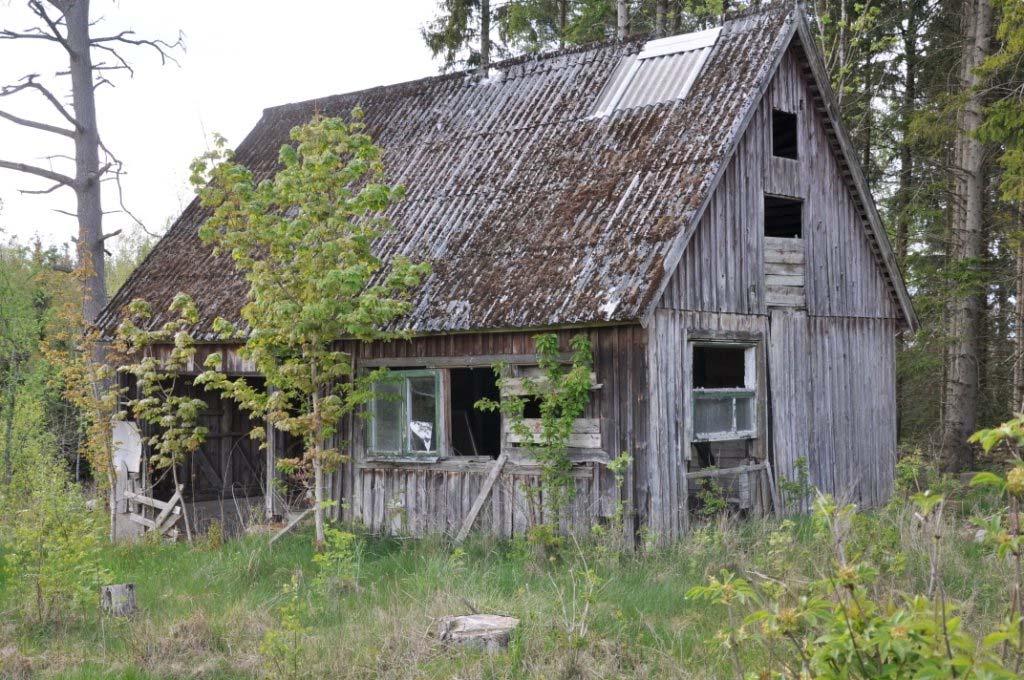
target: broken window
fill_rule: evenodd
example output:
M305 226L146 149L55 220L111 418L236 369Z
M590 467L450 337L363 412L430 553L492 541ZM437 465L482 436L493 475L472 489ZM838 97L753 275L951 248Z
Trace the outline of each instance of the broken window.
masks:
M497 457L501 446L500 436L501 420L501 413L481 411L474 406L481 399L500 400L500 394L493 368L480 368L454 368L450 370L451 395L450 395L452 455L486 456Z
M776 196L766 195L764 199L764 233L765 237L786 238L802 238L802 200L786 198Z
M692 403L693 409L692 428L694 441L716 441L756 437L756 389L754 351L753 346L736 346L716 344L693 345L692 366Z
M791 159L798 159L798 139L797 114L773 109L772 114L772 140L773 156Z
M397 370L389 372L387 376L375 384L370 432L371 450L376 453L422 455L439 451L438 403L439 387L439 372L429 370Z

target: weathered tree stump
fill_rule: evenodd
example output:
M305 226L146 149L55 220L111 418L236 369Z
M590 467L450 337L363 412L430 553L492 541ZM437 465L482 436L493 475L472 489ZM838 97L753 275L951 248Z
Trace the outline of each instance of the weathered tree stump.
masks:
M101 610L113 616L123 617L133 615L137 610L135 587L133 583L103 586L101 590Z
M450 616L441 618L438 622L437 631L438 638L447 645L460 645L484 649L490 652L496 652L508 647L512 631L519 626L519 619L507 616L480 614L462 616Z

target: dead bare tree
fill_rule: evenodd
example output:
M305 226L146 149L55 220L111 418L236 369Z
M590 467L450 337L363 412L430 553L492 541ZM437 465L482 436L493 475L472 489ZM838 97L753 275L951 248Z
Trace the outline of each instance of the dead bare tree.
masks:
M48 41L67 55L68 69L51 74L54 79L70 78L70 91L51 88L39 73L28 73L15 83L0 86L0 98L31 94L44 98L50 105L55 123L31 119L0 109L0 117L11 123L65 138L74 146L74 154L54 158L74 163L74 171L66 173L13 160L0 159L0 167L47 180L51 184L43 188L21 190L26 194L48 194L64 188L74 190L77 201L76 219L78 223L77 252L80 267L85 271L83 313L87 321L93 321L106 304L104 241L119 232L103 234L102 223L101 181L116 181L120 210L139 222L125 207L120 180L124 169L122 163L103 142L98 130L95 91L103 85L113 86L107 75L120 70L135 75L127 56L127 50L141 47L155 52L163 64L174 61L173 52L184 47L181 34L172 42L137 37L131 29L98 36L91 35L102 20L90 20L90 0L27 0L27 6L38 20L38 24L21 30L0 27L0 40ZM70 106L65 104L70 94Z

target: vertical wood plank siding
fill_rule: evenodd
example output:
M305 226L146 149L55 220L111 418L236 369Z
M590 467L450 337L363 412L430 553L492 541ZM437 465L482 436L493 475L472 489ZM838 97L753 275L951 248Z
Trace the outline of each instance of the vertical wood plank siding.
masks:
M685 516L679 517L679 503L685 503L685 484L676 481L686 466L689 438L687 343L699 329L752 333L763 340L767 369L758 381L766 384L770 407L763 441L770 446L777 478L794 479L796 459L807 458L812 483L822 490L864 505L882 504L891 495L896 446L895 399L895 337L900 311L867 235L867 225L857 209L843 171L828 142L824 119L817 109L797 56L790 50L783 60L705 211L668 285L649 329L648 351L651 377L650 446L647 475L651 480L650 512L652 529L674 536L685 529ZM765 193L803 199L803 214L804 286L806 309L782 308L766 296L763 224ZM798 113L799 160L773 158L771 142L772 108Z
M342 502L342 516L347 520L357 520L374 532L419 535L431 533L456 534L477 495L492 463L486 462L468 464L455 457L445 463L416 465L376 463L364 461L362 427L351 428L350 459L332 479L332 497ZM585 417L600 418L603 449L611 458L626 450L635 460L626 477L622 495L629 508L636 508L635 491L647 485L647 332L638 326L618 326L577 331L557 331L564 349L575 332L583 332L591 339L597 380L603 386L593 392ZM356 363L376 359L407 359L410 366L420 365L425 357L473 358L494 355L517 355L533 359L536 351L531 331L418 337L408 341L378 342L355 346ZM503 470L477 520L475 529L504 537L520 534L535 521L555 519L541 497L535 505L526 489L539 486L539 468L509 465ZM613 477L603 464L589 463L575 468L576 497L558 519L564 531L587 531L600 517L612 514L618 499ZM627 530L631 535L637 527L636 511L627 516Z
M805 282L809 315L898 319L899 309L868 240L865 222L859 215L841 168L829 145L823 117L817 110L797 59L791 50L783 57L780 67L740 142L665 291L660 306L673 309L726 312L740 314L766 314L764 275L763 196L766 192L804 199L804 243L807 266ZM772 157L771 116L773 107L798 113L799 161Z

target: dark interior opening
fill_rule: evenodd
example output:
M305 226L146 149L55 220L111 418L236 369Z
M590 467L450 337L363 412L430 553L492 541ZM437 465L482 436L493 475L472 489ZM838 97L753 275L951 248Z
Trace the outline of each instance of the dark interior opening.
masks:
M797 114L773 109L772 114L772 134L773 156L794 159L798 158Z
M764 203L764 233L766 237L789 238L802 238L802 201L774 196L765 196Z
M741 388L745 386L745 349L741 347L695 346L693 350L693 388L714 389Z
M451 401L450 399L453 455L486 456L497 457L500 451L500 414L495 412L485 412L475 408L475 403L484 397L496 401L500 400L500 394L492 368L454 368L450 370L451 388Z

